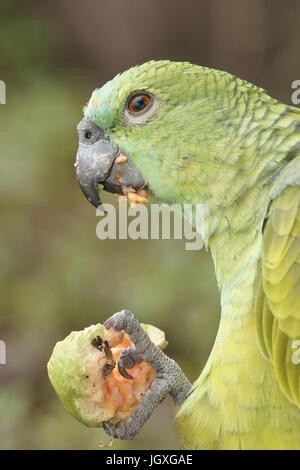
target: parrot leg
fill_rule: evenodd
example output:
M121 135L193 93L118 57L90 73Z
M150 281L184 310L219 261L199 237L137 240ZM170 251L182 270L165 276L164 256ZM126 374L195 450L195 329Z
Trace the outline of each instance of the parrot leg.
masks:
M123 331L128 334L134 345L128 348L123 349L120 356L118 366L121 373L127 378L132 378L126 370L126 367L130 369L134 366L135 362L145 361L150 363L153 369L156 370L156 375L149 389L145 394L142 400L129 418L124 421L119 422L114 428L107 422L103 423L103 428L108 434L120 439L132 439L137 435L141 428L161 401L170 393L173 398L175 405L181 405L187 397L191 389L191 384L177 363L164 354L150 339L133 314L126 310L123 310L111 316L104 324L106 329L113 328L117 331ZM127 373L130 377L126 377Z

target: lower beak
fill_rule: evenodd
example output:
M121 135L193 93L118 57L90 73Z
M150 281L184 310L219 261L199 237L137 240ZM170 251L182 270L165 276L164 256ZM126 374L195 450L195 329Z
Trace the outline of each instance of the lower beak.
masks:
M102 139L91 145L80 143L77 154L75 163L77 180L83 193L89 201L97 208L102 206L98 191L98 184L102 184L105 190L114 193L122 194L124 189L129 187L135 190L145 187L145 182L140 172L134 166L131 157L120 150L112 141L106 139Z

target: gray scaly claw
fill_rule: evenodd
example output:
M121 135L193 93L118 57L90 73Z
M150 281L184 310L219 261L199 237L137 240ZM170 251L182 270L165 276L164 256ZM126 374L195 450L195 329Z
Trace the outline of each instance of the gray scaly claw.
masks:
M137 435L141 428L161 401L170 393L176 405L181 405L187 397L191 389L191 384L177 363L164 354L150 339L133 314L125 309L120 312L117 312L104 322L105 329L113 328L117 331L123 331L128 334L134 346L122 349L118 363L118 367L121 374L128 379L133 379L126 370L132 368L136 362L144 361L149 362L154 370L156 370L156 375L150 387L145 394L143 398L130 417L124 421L120 421L114 428L107 422L103 423L104 430L111 436L121 439L132 439Z

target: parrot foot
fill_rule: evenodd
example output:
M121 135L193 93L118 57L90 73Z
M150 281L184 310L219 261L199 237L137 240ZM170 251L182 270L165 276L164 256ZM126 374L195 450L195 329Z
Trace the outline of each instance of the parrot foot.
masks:
M125 368L131 369L136 362L144 361L149 362L154 370L156 370L156 375L149 388L143 397L140 403L135 409L131 416L124 421L120 421L114 428L107 422L102 423L104 430L111 436L121 439L133 439L161 401L170 393L173 398L175 405L181 405L187 397L191 389L191 384L177 363L164 354L150 339L133 314L125 309L120 312L117 312L104 322L105 329L113 328L117 331L123 331L128 334L134 346L129 347L122 350L118 363L119 368L125 377L132 379ZM127 373L130 377L126 377Z

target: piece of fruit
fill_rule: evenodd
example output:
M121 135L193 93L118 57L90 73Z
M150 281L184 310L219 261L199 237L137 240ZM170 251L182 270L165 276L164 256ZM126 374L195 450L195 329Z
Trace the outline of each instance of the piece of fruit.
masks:
M100 427L103 421L109 421L113 424L129 417L140 402L144 394L149 388L156 373L152 368L150 364L145 362L137 363L129 372L133 379L127 379L121 375L116 366L117 361L122 349L132 345L129 336L123 332L118 332L112 329L108 330L101 324L97 324L80 331L71 332L64 340L56 344L48 364L48 372L51 383L67 411L87 426L94 427ZM155 345L163 349L167 344L164 333L156 327L141 324Z
M127 187L125 185L122 189L123 193L127 198L131 207L135 207L136 205L140 203L144 204L144 203L148 202L148 196L149 196L148 192L144 189L140 189L136 190L131 187Z

